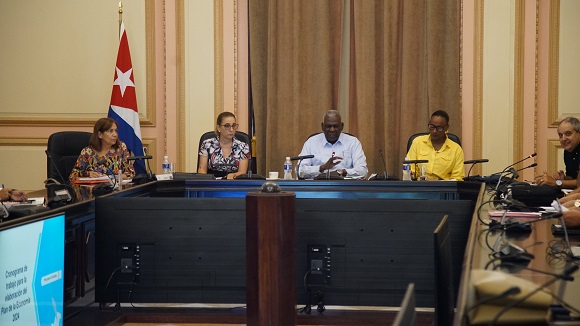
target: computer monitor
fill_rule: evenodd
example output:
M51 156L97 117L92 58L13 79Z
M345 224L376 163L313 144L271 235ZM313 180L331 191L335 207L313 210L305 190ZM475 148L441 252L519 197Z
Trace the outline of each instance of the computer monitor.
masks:
M8 222L0 223L0 325L63 325L64 259L64 252L65 214L61 213L37 217L25 218L20 221L15 220Z

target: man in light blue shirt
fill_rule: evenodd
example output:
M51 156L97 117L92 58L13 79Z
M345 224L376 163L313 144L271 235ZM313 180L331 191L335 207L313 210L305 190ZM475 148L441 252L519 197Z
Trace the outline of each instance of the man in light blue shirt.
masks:
M360 178L364 178L368 171L365 155L360 141L356 137L342 133L343 125L340 114L335 110L331 110L325 113L321 126L323 132L311 137L306 141L299 156L310 155L314 155L313 159L306 159L300 164L299 171L300 177L308 179L316 177L321 174L327 174L331 176L336 176Z

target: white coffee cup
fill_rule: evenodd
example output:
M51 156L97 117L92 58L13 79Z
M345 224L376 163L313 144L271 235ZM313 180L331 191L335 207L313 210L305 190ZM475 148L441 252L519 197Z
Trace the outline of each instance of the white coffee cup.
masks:
M279 172L269 172L269 179L278 179L279 175Z

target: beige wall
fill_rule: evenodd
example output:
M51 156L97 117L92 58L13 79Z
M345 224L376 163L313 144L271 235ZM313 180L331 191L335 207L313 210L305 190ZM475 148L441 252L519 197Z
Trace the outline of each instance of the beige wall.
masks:
M0 1L0 41L4 45L0 63L0 152L0 182L24 189L40 189L46 174L45 145L49 134L61 130L89 130L96 118L106 115L112 84L114 62L117 50L117 0L93 2L29 1ZM498 171L516 159L537 150L538 169L524 173L529 180L536 172L561 166L561 152L558 147L553 120L577 110L564 103L577 103L577 100L562 97L559 103L565 106L551 110L554 96L566 96L569 85L578 85L562 74L550 70L551 10L555 3L566 8L565 23L556 25L565 30L558 35L559 43L566 43L557 54L563 66L578 48L573 46L578 28L578 20L567 21L566 17L579 17L569 12L579 10L572 0L555 1L513 0L463 0L462 68L463 142L466 158L490 158L480 173L486 174ZM124 18L129 38L135 72L144 141L156 158L151 165L157 171L158 157L167 153L181 171L194 171L197 163L197 144L200 133L213 128L215 114L224 110L235 111L243 128L247 126L247 53L243 46L247 35L246 0L153 1L124 0ZM558 83L548 82L554 74Z

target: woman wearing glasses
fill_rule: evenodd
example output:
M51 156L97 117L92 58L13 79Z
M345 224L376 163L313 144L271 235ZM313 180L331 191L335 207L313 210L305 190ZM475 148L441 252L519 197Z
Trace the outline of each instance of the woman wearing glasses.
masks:
M447 137L447 133L449 126L449 116L445 111L439 110L433 113L428 124L429 131L429 135L419 136L414 139L407 155L408 160L428 160L428 163L422 163L427 180L448 180L452 179L459 180L463 180L465 174L464 167L464 154L460 145L459 145ZM418 171L414 171L415 166L411 165L411 169L414 175L421 174L421 167L417 167Z
M239 125L236 122L236 118L234 114L230 112L222 112L217 118L215 131L216 137L204 140L199 150L200 159L198 173L209 173L213 174L217 177L232 179L239 175L247 173L248 165L248 160L250 157L249 145L235 138L236 131Z
M117 176L121 171L123 179L132 179L135 173L132 163L128 159L131 155L126 145L118 137L118 127L116 121L110 118L101 118L95 123L93 132L89 141L89 145L82 150L69 177L72 183L80 177L88 177L95 178L105 176Z

